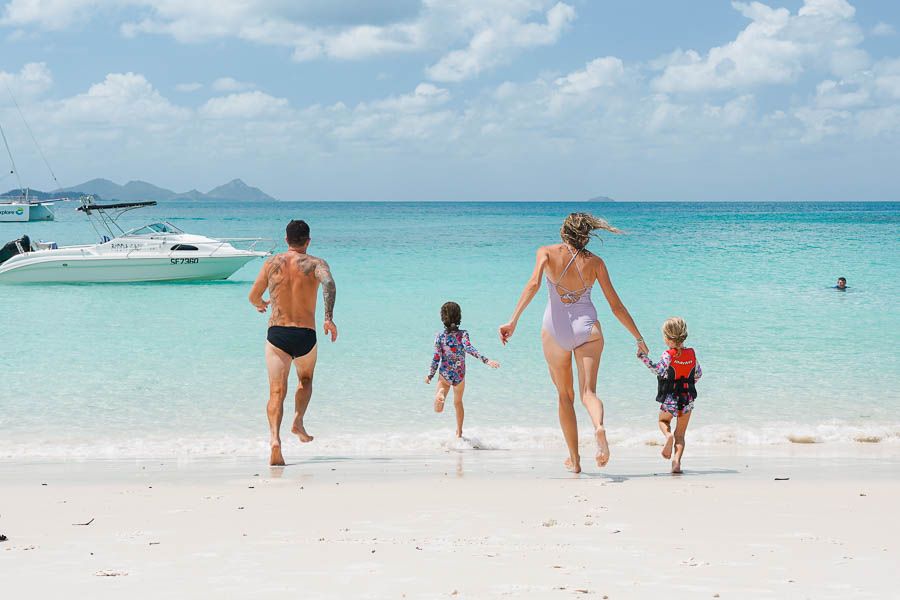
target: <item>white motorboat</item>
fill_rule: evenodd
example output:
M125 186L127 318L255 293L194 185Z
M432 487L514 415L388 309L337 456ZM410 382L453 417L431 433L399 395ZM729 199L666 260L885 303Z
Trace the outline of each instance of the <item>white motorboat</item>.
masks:
M60 247L50 242L33 242L26 236L8 243L0 249L0 283L59 282L123 282L224 280L253 259L270 255L271 249L262 252L255 247L266 240L259 238L236 238L218 239L187 233L167 222L158 222L125 232L116 224L120 215L135 208L156 205L152 201L99 205L90 197L84 197L78 210L86 213L102 240L98 244ZM248 245L246 249L235 247L235 243ZM106 230L109 235L102 234L98 226Z

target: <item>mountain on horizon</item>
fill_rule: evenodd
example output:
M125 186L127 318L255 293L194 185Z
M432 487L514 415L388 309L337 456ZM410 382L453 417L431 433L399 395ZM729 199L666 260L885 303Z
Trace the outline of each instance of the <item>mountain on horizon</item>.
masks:
M215 199L242 200L250 201L255 200L276 200L258 188L248 185L240 179L236 178L225 184L216 187L206 193L206 197ZM196 190L191 191L196 193Z
M105 200L133 201L154 200L158 201L175 200L205 200L210 199L240 201L272 201L277 200L258 188L248 185L240 179L234 179L227 183L216 187L205 194L195 189L180 193L140 180L133 180L121 185L107 179L97 178L80 184L56 190L53 194L68 193L93 194Z

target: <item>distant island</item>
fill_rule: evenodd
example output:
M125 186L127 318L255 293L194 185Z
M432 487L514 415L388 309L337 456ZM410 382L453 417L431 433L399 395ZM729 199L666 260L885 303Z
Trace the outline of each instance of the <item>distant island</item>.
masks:
M137 180L121 185L106 179L98 178L73 186L59 189L52 192L44 192L29 189L28 194L36 199L42 200L68 196L93 195L105 200L114 200L127 202L153 200L157 201L180 200L219 200L242 201L275 201L276 199L258 188L248 185L240 179L235 179L225 184L216 187L205 193L193 189L187 192L179 193L142 181ZM22 190L15 189L0 195L0 197L22 197Z
M616 201L612 198L607 196L601 196L596 196L591 198L586 201L588 202L614 202Z

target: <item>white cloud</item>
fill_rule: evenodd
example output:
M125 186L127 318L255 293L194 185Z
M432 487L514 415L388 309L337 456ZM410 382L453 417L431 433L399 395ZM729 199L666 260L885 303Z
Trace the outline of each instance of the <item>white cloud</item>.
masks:
M450 98L449 91L429 83L420 83L412 93L361 103L352 109L340 104L332 106L325 117L334 136L342 140L361 143L391 146L400 141L425 140L431 138L447 139L455 135L453 121L460 117L455 111L443 108Z
M102 0L10 0L0 13L0 26L35 26L48 31L56 31L65 29L90 18L91 14L101 6Z
M704 55L692 50L678 51L653 63L663 71L653 83L655 89L666 93L719 91L793 82L808 68L825 68L834 75L843 76L865 68L870 59L859 46L863 39L862 31L853 19L856 10L845 0L806 0L796 15L783 8L772 8L759 2L732 2L733 6L752 22L731 42L711 49Z
M197 91L203 88L202 84L198 82L189 82L187 83L181 83L176 85L175 88L176 91L185 93L189 93Z
M900 100L900 58L882 60L878 62L873 69L875 78L873 83L874 87L877 92L886 96L892 100Z
M86 92L63 100L51 103L48 107L53 121L64 122L76 128L96 126L105 128L116 127L132 127L136 129L144 129L171 128L188 117L191 111L172 104L157 91L143 75L128 72L108 74L103 82L92 85Z
M44 62L25 64L18 73L10 73L0 70L0 89L8 88L16 98L26 98L41 95L52 87L53 83L52 74Z
M398 0L388 3L352 0L289 2L281 0L118 0L11 0L4 9L0 24L19 27L33 27L44 30L59 30L78 25L100 12L118 21L123 36L132 37L145 34L168 35L183 43L196 43L214 39L235 38L257 44L289 48L296 62L324 58L354 60L394 53L421 51L437 51L445 54L427 70L432 79L439 81L459 81L509 62L524 49L555 44L576 15L570 4L550 0Z
M612 87L619 83L624 75L624 66L622 60L616 57L609 56L595 59L587 64L584 70L572 72L555 80L561 94L583 94L602 87Z
M832 80L825 80L817 85L815 102L816 106L824 108L841 109L853 108L867 104L870 97L867 90L858 86Z
M455 82L471 78L486 70L509 61L511 56L522 49L555 44L564 30L575 18L575 11L570 5L559 2L546 12L546 23L528 22L513 16L487 20L479 26L466 48L452 51L427 70L428 76L437 81Z
M203 117L215 119L237 119L248 120L285 115L289 104L286 99L274 97L259 91L254 91L233 94L222 97L211 98L200 108L199 113Z
M804 106L794 111L794 116L803 124L804 129L801 141L807 143L819 142L825 137L836 134L848 126L851 121L852 112L830 108L820 108Z
M249 90L255 88L255 84L246 82L242 82L230 77L223 77L215 80L212 84L212 89L221 92L235 92Z
M872 29L871 33L875 36L892 36L896 34L895 28L890 24L883 22L878 22Z

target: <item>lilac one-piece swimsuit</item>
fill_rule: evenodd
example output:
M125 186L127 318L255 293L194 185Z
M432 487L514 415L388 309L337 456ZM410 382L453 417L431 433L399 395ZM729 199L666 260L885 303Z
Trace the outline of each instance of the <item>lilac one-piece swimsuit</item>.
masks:
M587 342L591 337L594 325L597 321L597 311L591 299L591 285L587 285L575 260L581 250L573 253L571 258L559 277L560 282L573 263L582 281L583 287L578 290L569 290L560 284L552 281L548 275L549 300L543 318L543 327L564 350L571 351ZM560 294L561 289L564 293Z

